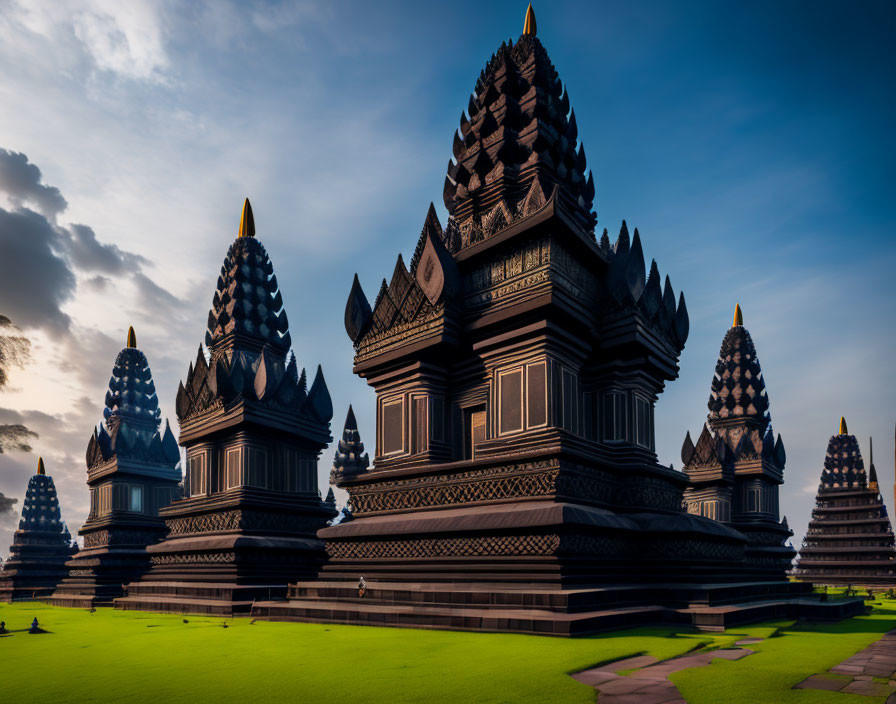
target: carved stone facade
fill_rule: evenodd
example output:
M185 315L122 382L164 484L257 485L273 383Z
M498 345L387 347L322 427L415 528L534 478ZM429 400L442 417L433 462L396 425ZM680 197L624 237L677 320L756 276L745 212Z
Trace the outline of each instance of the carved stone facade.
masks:
M782 483L786 456L780 433L776 440L772 429L767 390L752 338L744 325L739 304L735 308L734 323L724 337L711 384L708 419L695 445L687 433L681 453L684 470L691 481L684 498L688 512L717 520L744 534L748 540L745 550L749 567L757 574L780 580L790 570L795 551L787 542L793 533L779 514L779 488Z
M205 339L207 353L201 347L177 393L176 406L186 458L184 496L159 512L169 531L167 539L148 548L152 567L142 578L127 585L127 595L115 601L116 608L229 613L247 610L253 599L285 594L289 581L313 576L326 556L316 532L337 514L332 504L321 500L317 480L317 459L330 438L331 401L320 366L309 389L304 370L298 371L282 297L267 251L254 235L254 221L248 199L244 205L239 235L227 251L214 292Z
M668 276L662 281L655 261L647 268L640 236L623 222L616 242L594 236L593 189L567 93L538 38L528 31L515 43L501 45L482 73L455 140L443 196L450 216L444 228L430 205L409 268L400 255L389 281L384 280L371 307L356 275L345 309L346 330L355 347L354 371L377 392L374 465L343 472L339 453L331 479L348 493L352 519L320 530L330 556L317 581L300 581L292 587L290 604L258 603L253 613L281 618L446 627L530 630L530 619L493 610L480 618L473 611L500 604L535 605L550 591L550 608L533 618L555 634L595 630L610 617L586 612L585 602L615 609L625 604L639 609L635 618L656 616L657 604L679 603L683 583L733 584L757 578L746 568L744 534L681 508L688 476L658 464L654 444L654 405L665 384L676 378L689 323L683 295L676 297ZM780 580L756 588L768 599L785 599L807 588ZM745 591L726 586L727 601L745 600Z
M180 452L167 421L162 432L157 396L147 358L136 346L136 336L132 327L128 335L127 345L116 357L105 399L104 419L89 439L86 455L87 481L90 492L90 512L79 533L84 541L84 549L67 563L69 573L48 601L56 605L90 608L100 604L111 604L113 599L123 595L123 585L137 579L149 569L150 563L146 548L165 537L166 528L158 513L181 494Z

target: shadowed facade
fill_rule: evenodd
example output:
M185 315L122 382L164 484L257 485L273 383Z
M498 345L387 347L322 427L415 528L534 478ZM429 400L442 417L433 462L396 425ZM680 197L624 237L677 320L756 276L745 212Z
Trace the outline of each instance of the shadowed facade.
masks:
M455 137L443 194L450 218L443 227L431 205L408 267L400 254L389 281L384 280L371 307L356 275L345 310L345 328L355 347L354 371L376 389L376 425L374 465L365 459L352 413L334 465L333 482L348 492L352 519L321 530L329 558L317 581L300 581L292 587L289 602L257 603L252 613L274 618L387 625L532 632L567 635L670 618L714 628L738 620L796 613L808 586L758 578L745 569L746 536L720 523L682 510L687 475L658 465L654 445L654 405L666 382L675 379L689 324L683 295L676 297L668 276L663 281L655 261L647 269L640 234L623 223L616 241L595 236L594 188L568 95L536 33L530 5L522 37L499 48L480 75Z
M801 579L824 584L896 587L896 551L891 523L879 489L873 458L867 475L857 438L848 433L845 419L841 418L839 433L830 437L812 516L800 552L794 574Z
M793 535L785 519L779 519L779 488L782 483L786 454L780 434L775 438L772 428L766 386L752 338L743 324L742 311L737 303L733 323L723 339L711 386L707 420L695 446L688 432L683 443L681 458L690 484L684 496L688 512L717 520L741 532L747 539L745 553L748 569L758 576L782 580L789 569L796 552L784 543Z
M135 331L130 327L126 347L117 354L105 399L104 418L89 440L86 455L88 486L90 490L90 513L79 532L85 547L67 564L68 574L48 601L56 605L90 608L100 604L111 604L113 599L124 594L124 585L138 578L149 569L150 562L146 547L163 539L168 530L158 513L181 494L180 450L167 422L161 432L158 400L147 357L137 346Z
M0 571L0 601L12 601L47 596L52 593L56 585L66 574L65 564L76 548L72 546L70 534L62 518L55 485L51 476L46 474L43 459L39 458L36 474L30 478L26 492L20 521L9 550L9 555Z
M254 599L285 595L288 582L313 576L325 557L322 541L314 534L337 514L332 502L323 502L318 491L316 466L320 452L330 441L331 401L320 366L309 389L304 371L298 372L282 298L268 253L255 235L254 219L248 198L244 205L237 239L230 245L217 281L205 338L208 356L201 347L177 393L176 408L181 430L179 441L186 453L185 496L159 512L170 531L165 541L148 548L152 565L145 577L128 585L126 596L115 601L117 608L230 614L247 610Z

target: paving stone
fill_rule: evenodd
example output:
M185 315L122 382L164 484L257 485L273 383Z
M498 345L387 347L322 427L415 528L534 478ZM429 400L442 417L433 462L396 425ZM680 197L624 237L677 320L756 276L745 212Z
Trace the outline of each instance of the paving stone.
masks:
M624 670L631 670L640 668L657 663L658 659L652 656L646 655L628 658L604 665L593 669L615 673Z
M594 687L600 684L607 681L620 678L619 676L609 672L598 670L586 670L572 675L573 678L582 683Z
M846 693L857 694L867 696L881 697L889 695L892 691L888 685L872 681L854 681L839 691Z
M796 685L794 689L811 689L833 691L839 691L852 682L847 678L841 679L829 677L823 674L813 675Z

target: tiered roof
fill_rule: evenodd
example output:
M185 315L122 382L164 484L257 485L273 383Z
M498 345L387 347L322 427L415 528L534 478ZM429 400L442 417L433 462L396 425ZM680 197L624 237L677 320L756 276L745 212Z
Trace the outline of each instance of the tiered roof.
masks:
M361 440L353 410L350 404L344 427L343 436L338 443L331 475L331 483L365 472L369 465L369 457Z
M173 467L180 461L179 448L167 421L164 430L160 432L160 410L151 371L145 354L136 347L136 336L132 326L128 333L127 344L116 357L106 394L102 421L89 440L86 456L87 465L89 469L115 458L134 460Z
M68 545L71 540L71 536L61 516L61 512L56 490L52 477L46 474L43 459L39 458L37 473L30 478L26 492L18 531L46 534L58 538L61 545Z
M872 468L870 477L866 475L857 437L848 433L845 420L841 418L839 432L829 440L814 510L801 549L795 573L805 580L823 583L896 585L896 551L893 531L877 483L876 471Z
M273 266L264 247L255 237L254 219L249 202L246 198L237 237L226 254L213 298L205 341L209 351L209 360L200 345L195 364L190 365L186 381L179 386L176 401L177 417L182 421L217 405L226 405L238 400L247 400L281 408L316 424L327 424L332 417L332 403L320 365L309 391L304 368L299 375L295 355L289 354L291 342L287 318Z
M497 220L512 220L531 193L551 194L556 190L581 228L589 232L597 221L592 209L595 188L592 174L586 173L585 147L579 142L576 120L569 97L545 49L536 36L534 16L530 9L524 32L517 42L506 41L491 58L480 75L454 138L453 159L449 162L444 190L445 205L458 224L464 246L491 235Z

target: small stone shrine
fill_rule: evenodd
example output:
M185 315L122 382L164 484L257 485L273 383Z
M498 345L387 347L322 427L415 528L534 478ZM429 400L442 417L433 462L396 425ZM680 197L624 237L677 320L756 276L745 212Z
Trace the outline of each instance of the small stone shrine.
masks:
M801 580L824 584L837 585L896 587L896 554L893 529L879 489L877 475L872 458L869 472L867 476L857 438L848 433L845 419L841 418L839 430L829 441L812 516L802 544L794 574Z
M304 371L298 372L282 298L268 253L255 235L254 217L247 198L244 204L238 235L226 254L212 301L205 341L209 356L201 347L176 395L176 410L180 424L180 444L186 451L185 497L159 512L170 532L164 541L148 548L152 565L148 573L127 587L127 595L115 601L116 608L227 614L247 611L255 599L285 596L289 582L314 576L325 558L323 544L315 533L337 514L333 502L322 501L317 482L317 457L330 441L331 400L320 366L309 389Z
M106 394L102 422L89 439L86 456L88 486L90 490L90 512L79 533L83 538L84 547L67 565L69 572L48 601L57 605L87 608L102 604L111 604L113 599L123 595L123 585L139 578L150 567L146 547L162 539L168 530L157 513L181 495L180 450L166 420L163 433L160 428L160 412L156 392L147 358L137 347L134 329L129 328L126 347L117 354Z
M390 279L384 280L371 306L356 276L345 309L345 327L355 349L354 371L376 391L376 447L372 467L364 460L352 413L336 458L332 480L349 494L352 519L320 530L329 558L317 580L300 580L291 589L289 601L256 603L252 614L273 618L345 623L570 635L663 620L689 621L702 628L718 628L739 621L789 615L838 615L863 608L860 599L828 605L801 599L812 587L757 575L747 566L747 537L722 523L682 510L688 476L658 463L654 445L654 406L666 383L675 378L690 324L685 303L653 262L647 267L639 233L623 223L616 242L595 234L594 189L570 99L536 33L535 16L530 5L521 38L499 47L480 75L456 133L443 194L449 218L443 227L431 205L408 267L399 255Z
M56 490L52 477L46 474L43 459L39 458L37 472L29 481L18 528L14 534L9 556L0 571L0 601L8 602L47 596L52 593L56 585L66 574L65 562L72 556L74 550L69 532L62 518Z
M786 455L780 434L775 438L772 428L767 390L752 338L743 324L741 307L737 303L733 323L723 339L711 386L708 419L695 445L688 432L683 443L681 458L690 483L684 494L688 512L717 520L737 530L747 538L745 552L748 568L757 575L781 580L790 569L796 551L784 543L794 534L779 516L779 488L782 483Z

